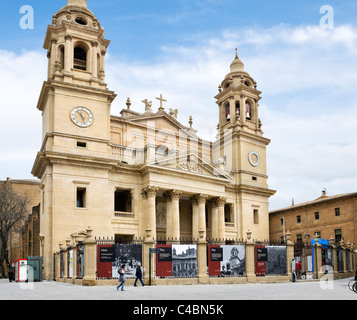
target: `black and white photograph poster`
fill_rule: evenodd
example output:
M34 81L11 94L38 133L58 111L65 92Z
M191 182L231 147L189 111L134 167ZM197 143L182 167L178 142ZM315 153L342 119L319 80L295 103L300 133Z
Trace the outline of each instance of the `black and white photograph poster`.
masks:
M172 245L172 264L173 276L182 278L187 277L197 277L198 273L197 264L197 245Z
M115 260L112 265L112 277L119 277L118 270L121 265L125 264L126 268L126 277L135 277L135 272L136 268L139 263L142 265L142 244L117 244L114 246L115 256Z
M223 259L221 262L221 276L241 276L245 275L245 245L222 245L221 247L223 250Z
M284 246L266 246L267 250L266 272L267 275L283 275L287 274L287 261L286 257L287 257L286 247Z

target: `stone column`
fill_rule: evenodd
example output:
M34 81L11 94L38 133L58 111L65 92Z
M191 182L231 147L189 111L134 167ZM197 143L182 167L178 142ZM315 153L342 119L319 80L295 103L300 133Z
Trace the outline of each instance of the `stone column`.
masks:
M177 190L173 190L171 191L170 192L170 196L172 203L172 234L173 238L179 240L180 238L180 219L179 202L180 196L182 192Z
M319 237L316 233L314 240L315 238L314 251L314 258L313 256L314 262L314 275L313 275L315 279L320 279L323 275L323 273L321 269L322 265L322 251L321 244L318 243Z
M55 70L55 64L58 58L56 48L57 50L57 39L51 39L51 49L49 53L49 63L48 74L48 78L53 78L53 77Z
M56 279L56 281L61 281L62 277L61 279L61 254L63 254L64 249L64 245L61 240L61 242L59 244L59 249L60 249L57 256L58 257L57 262L58 271ZM63 276L64 278L64 273Z
M198 280L200 284L208 284L209 282L209 278L207 274L207 251L206 232L205 230L200 229L199 232L199 238L197 252L197 256L198 262L197 260L198 274Z
M71 74L71 71L73 63L73 58L72 60L73 53L72 42L72 38L70 35L66 35L65 38L65 54L64 69L66 74Z
M72 283L75 284L75 280L77 276L77 251L76 244L74 241L73 248L73 274Z
M338 274L338 267L337 252L337 248L335 244L335 240L333 236L331 235L329 242L330 246L332 247L333 257L332 259L333 261L334 277L336 278Z
M70 247L70 239L67 239L65 240L66 244L66 248L64 253L65 257L64 255L65 274L64 278L65 282L69 277L69 263L68 254L71 248Z
M218 206L217 199L212 199L212 203L211 220L211 237L214 239L218 239L219 237L219 212Z
M356 270L355 253L356 255L355 251L355 247L356 248L354 243L352 243L351 246L351 256L352 270Z
M226 200L227 199L223 197L219 197L217 200L218 210L218 238L221 239L225 239L225 216L224 207Z
M148 210L147 219L147 224L151 230L151 233L154 238L156 238L157 231L156 226L156 195L159 188L150 186L143 190L147 197L147 206Z
M347 265L346 252L346 248L345 243L343 238L342 237L340 244L343 251L343 272L346 273L347 273Z
M100 74L98 75L101 81L104 82L105 80L105 58L106 52L107 51L103 50L101 52L100 65L101 63L100 70Z
M294 258L294 244L291 240L291 234L289 230L288 230L286 234L286 238L287 262L287 272L289 280L292 281L292 261Z
M145 284L148 284L149 278L149 267L150 263L149 259L151 259L151 277L152 281L154 279L155 261L156 261L155 256L150 255L150 248L154 248L155 246L155 241L153 240L152 231L151 229L148 225L145 231L145 239L143 247L143 264L142 266L144 274L144 278Z
M166 238L168 239L173 237L172 232L172 203L169 192L167 192L163 195L166 199Z
M199 209L197 199L196 197L192 197L191 199L192 205L192 238L194 239L198 239L199 237Z
M236 122L236 117L235 104L234 97L232 96L230 97L229 97L230 113L230 120L231 124L235 124Z
M197 200L199 209L199 231L203 231L204 238L206 241L206 201L208 197L208 195L203 194L200 194L196 195Z
M92 235L93 230L89 227L88 226L87 233L87 237L83 244L84 244L84 257L85 261L84 274L83 281L82 282L83 286L95 286L96 284L96 242Z
M92 44L91 53L91 70L93 80L98 78L98 70L97 72L98 67L97 56L97 52L98 42L94 41L92 41L91 44Z
M246 112L245 107L246 99L245 95L241 95L240 104L240 119L241 123L245 123L246 119L245 114Z
M60 251L59 251L55 253L55 267L54 265L55 271L54 280L57 281L59 281L60 277Z
M253 240L252 239L252 233L249 229L246 234L247 238L246 247L246 269L247 281L255 283L256 282L255 265L255 254L254 250L255 248L255 244Z

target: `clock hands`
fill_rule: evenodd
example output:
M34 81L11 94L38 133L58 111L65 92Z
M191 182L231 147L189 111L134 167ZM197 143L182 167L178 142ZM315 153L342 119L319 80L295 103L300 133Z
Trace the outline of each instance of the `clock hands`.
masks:
M83 121L83 123L85 123L85 119L80 111L77 111L82 119Z

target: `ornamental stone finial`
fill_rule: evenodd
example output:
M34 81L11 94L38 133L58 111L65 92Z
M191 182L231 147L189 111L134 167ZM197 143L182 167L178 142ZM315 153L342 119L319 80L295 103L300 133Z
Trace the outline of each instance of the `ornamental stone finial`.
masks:
M67 5L74 5L82 7L86 7L87 9L87 0L67 0Z

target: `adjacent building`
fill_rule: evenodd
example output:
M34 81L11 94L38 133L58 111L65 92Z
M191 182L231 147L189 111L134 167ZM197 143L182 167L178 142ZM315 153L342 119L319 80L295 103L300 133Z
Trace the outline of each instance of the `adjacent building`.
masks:
M311 243L311 239L317 234L320 238L328 240L332 238L337 246L343 238L345 245L351 243L356 243L357 237L357 192L351 193L328 196L324 190L321 196L314 200L307 202L276 210L270 212L270 240L285 241L285 234L289 229L293 241L297 243Z
M27 221L23 221L23 225L19 224L13 227L9 235L7 242L7 247L9 263L11 263L28 255L39 255L39 250L40 242L38 237L40 233L38 229L39 225L37 218L36 208L38 208L41 201L40 196L40 181L33 179L11 179L9 176L6 180L0 181L0 186L6 188L11 193L26 197L28 200L28 205L26 209L28 213ZM7 266L3 265L6 269Z

